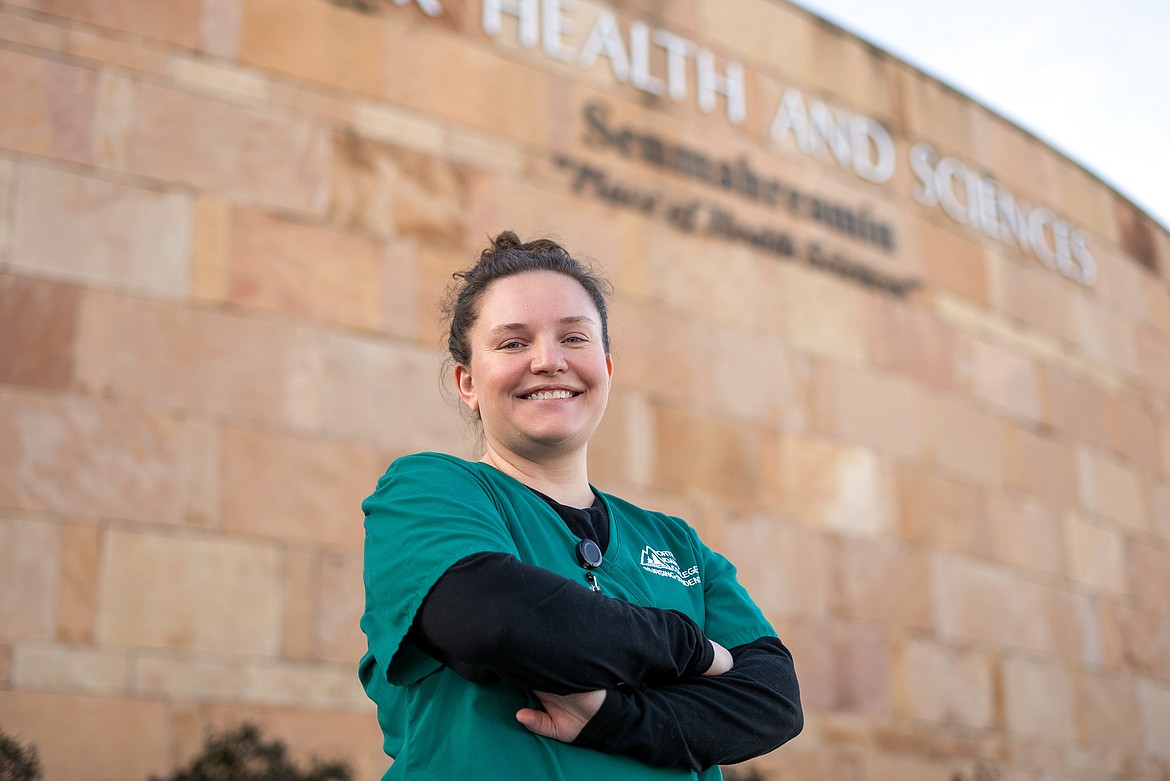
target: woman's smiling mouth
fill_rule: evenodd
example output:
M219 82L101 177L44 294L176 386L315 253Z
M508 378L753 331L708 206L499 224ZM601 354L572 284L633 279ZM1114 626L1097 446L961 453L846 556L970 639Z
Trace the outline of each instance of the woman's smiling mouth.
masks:
M580 394L574 391L560 390L545 390L539 391L520 397L525 400L542 400L565 399L572 398Z

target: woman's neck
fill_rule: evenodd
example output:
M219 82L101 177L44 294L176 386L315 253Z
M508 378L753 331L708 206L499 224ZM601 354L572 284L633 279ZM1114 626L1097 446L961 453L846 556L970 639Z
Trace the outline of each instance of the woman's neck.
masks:
M480 460L562 504L572 507L586 508L593 504L594 497L588 482L586 452L537 461L511 453L494 450L489 443L484 455Z

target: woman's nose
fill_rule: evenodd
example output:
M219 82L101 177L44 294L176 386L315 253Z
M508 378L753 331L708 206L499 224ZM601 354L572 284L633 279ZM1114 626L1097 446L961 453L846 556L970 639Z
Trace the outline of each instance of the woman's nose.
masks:
M534 373L554 373L564 370L567 366L563 353L559 343L538 342L535 346L533 353L531 369Z

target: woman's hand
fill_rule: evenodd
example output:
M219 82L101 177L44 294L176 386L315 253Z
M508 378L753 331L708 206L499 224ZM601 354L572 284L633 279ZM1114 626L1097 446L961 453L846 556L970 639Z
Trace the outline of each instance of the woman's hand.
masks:
M705 676L718 676L731 670L734 664L733 657L727 649L714 641L708 640L714 649L714 658L711 665L702 675Z
M579 693L560 695L537 691L533 693L540 699L544 709L524 708L515 713L517 720L530 731L538 735L568 743L573 742L584 727L598 711L606 698L606 691L603 689Z

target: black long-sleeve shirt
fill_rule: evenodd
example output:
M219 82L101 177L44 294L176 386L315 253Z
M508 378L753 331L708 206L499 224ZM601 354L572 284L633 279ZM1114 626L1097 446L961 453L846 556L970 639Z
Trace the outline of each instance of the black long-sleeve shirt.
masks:
M778 638L768 636L730 650L736 665L720 676L701 677L714 660L711 645L696 623L680 612L638 606L590 592L554 573L499 553L486 552L471 555L454 564L434 585L415 618L407 639L469 680L480 682L503 680L528 689L566 693L606 688L605 702L573 743L602 752L628 754L651 766L702 768L741 761L771 750L798 734L804 722L791 655ZM604 552L609 544L609 519L600 500L586 510L564 506L541 494L578 537L593 539Z

